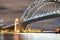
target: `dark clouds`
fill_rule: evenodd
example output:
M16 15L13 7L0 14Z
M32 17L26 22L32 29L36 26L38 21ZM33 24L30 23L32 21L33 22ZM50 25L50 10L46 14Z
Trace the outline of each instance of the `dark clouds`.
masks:
M8 9L4 6L0 6L0 10L5 10Z

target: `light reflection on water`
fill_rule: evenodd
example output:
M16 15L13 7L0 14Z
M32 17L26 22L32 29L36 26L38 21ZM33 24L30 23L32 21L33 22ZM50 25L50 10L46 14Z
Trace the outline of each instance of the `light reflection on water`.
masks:
M60 40L60 34L56 34L46 33L30 33L26 34L23 34L24 38L24 40Z
M54 33L17 33L18 34L18 40L20 39L22 40L60 40L60 34L54 34ZM5 40L9 39L7 37L8 37L13 40L13 36L12 37L13 33L12 34L5 34L3 35L3 34L0 33L0 40L2 40L2 37ZM5 36L4 35L5 35ZM10 35L10 36L9 36ZM22 39L21 39L22 38Z

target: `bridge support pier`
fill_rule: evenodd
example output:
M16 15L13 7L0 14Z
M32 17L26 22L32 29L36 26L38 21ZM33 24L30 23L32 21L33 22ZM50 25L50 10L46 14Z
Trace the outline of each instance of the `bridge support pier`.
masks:
M24 32L25 28L26 28L27 24L23 24L23 23L19 25L19 28L20 32Z

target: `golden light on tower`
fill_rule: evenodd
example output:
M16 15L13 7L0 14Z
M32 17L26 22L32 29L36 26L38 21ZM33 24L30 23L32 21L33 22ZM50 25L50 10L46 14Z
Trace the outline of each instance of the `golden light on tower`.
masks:
M14 30L16 33L17 29L17 25L19 20L18 19L17 17L15 20L15 26Z

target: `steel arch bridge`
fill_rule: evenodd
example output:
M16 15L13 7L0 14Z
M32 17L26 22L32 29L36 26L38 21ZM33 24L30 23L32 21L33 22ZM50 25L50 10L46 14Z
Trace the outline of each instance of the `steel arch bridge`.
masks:
M44 0L46 1L42 0L38 0L34 2L25 10L25 11L20 20L22 20L22 22L31 20L37 18L41 17L39 18L49 16L51 15L54 15L55 17L55 14L58 15L60 14L60 3L56 2L52 2L48 1Z
M43 20L53 18L60 17L60 1L58 0L37 0L31 4L25 11L20 20L23 25L25 25L25 28L27 24L34 22ZM52 25L52 24L51 23L51 25Z
M26 29L27 24L34 22L43 20L53 18L59 17L60 15L60 1L58 0L37 0L31 4L25 11L23 15L22 15L20 19L20 24L19 22L20 25L25 27ZM9 27L14 26L14 24L10 26L7 26ZM55 26L54 24L50 24L50 25L54 25ZM6 28L8 27L4 27L3 29ZM48 24L47 22L46 24Z

